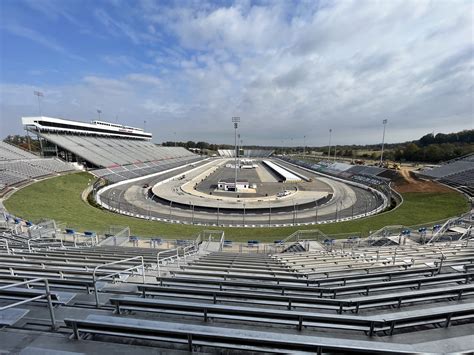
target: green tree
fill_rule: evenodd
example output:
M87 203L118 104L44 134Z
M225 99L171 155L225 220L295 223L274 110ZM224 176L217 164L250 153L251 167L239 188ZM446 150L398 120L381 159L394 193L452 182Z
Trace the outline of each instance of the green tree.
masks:
M420 152L420 148L417 145L413 143L409 143L404 150L403 154L406 160L410 160L412 161L417 160Z
M425 161L434 162L438 162L442 160L444 156L443 151L437 144L431 144L426 148L424 156L425 160Z

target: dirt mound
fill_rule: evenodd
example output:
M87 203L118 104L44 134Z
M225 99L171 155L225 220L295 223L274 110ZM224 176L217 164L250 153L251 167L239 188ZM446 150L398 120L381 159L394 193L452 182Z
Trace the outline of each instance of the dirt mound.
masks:
M449 188L436 182L424 180L417 178L415 174L408 168L402 167L400 171L402 178L395 182L395 186L394 187L396 191L401 193L410 192L446 192L451 191Z

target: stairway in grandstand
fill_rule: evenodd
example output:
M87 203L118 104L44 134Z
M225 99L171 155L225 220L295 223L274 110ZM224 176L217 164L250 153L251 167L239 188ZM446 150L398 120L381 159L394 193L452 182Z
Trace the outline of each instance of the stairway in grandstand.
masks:
M305 250L306 252L305 248L301 242L295 242L283 250L282 252L285 253L304 252Z

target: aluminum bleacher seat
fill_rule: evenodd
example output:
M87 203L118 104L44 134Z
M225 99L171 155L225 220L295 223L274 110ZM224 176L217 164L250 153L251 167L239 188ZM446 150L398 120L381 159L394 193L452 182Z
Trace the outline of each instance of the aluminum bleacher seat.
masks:
M461 161L456 161L452 163L440 166L441 167L434 168L430 170L426 170L422 172L422 175L431 177L436 178L443 178L447 176L468 171L474 169L474 162L467 160L468 161L460 160Z
M0 161L3 160L10 160L27 159L31 159L38 158L38 156L19 148L5 142L1 141L0 142Z
M373 175L375 175L374 176L384 172L386 169L378 167L372 166L368 166L360 172L360 174Z
M28 164L39 167L43 169L49 170L50 172L54 172L58 173L73 170L73 168L71 165L60 160L55 158L47 158L45 159L34 159L28 160Z
M348 170L348 171L354 174L358 174L362 172L366 167L365 166L357 165L352 167Z
M17 314L6 315L4 323L0 312L0 343L5 352L26 351L36 336L41 336L43 352L73 352L107 349L106 353L135 353L158 352L170 354L187 352L243 354L265 353L408 353L470 353L474 348L472 337L474 330L474 246L465 241L375 248L368 243L356 243L349 249L341 249L269 254L263 253L203 252L179 263L166 258L180 255L175 250L106 246L28 249L19 247L27 236L15 235L16 247L9 251L0 243L0 295L23 301L36 296L44 298L47 294L41 280L31 281L30 288L17 286L19 282L36 277L48 279L58 331L48 329L51 322L43 300L33 301L13 307ZM157 273L158 255L161 251L167 264L164 277ZM31 341L12 342L12 334L28 334ZM136 256L143 259L143 269L133 270ZM13 286L10 295L3 286Z

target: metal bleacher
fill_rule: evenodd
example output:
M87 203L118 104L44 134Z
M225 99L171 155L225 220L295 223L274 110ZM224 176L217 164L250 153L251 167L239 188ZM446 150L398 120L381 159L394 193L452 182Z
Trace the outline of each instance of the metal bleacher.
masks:
M244 149L240 156L243 158L266 158L270 157L273 153L274 152L273 150L265 149ZM230 158L235 157L235 150L231 149L218 149L218 152L221 157Z
M458 189L471 197L474 197L474 153L469 155L446 163L446 164L430 169L426 169L419 172L419 175L425 178L437 180L445 184Z
M355 353L382 354L443 353L447 352L468 353L474 350L474 246L469 238L452 242L379 246L358 242L344 248L323 248L311 251L259 253L209 252L199 238L192 242L176 241L177 249L146 247L125 247L108 244L57 242L58 234L42 234L41 238L32 239L34 225L25 233L16 221L14 227L3 225L0 247L0 346L5 352L82 353L156 353L179 354L189 352L217 354L292 353ZM186 257L186 250L194 252Z
M143 140L138 140L90 136L60 134L42 133L42 137L96 166L105 168L109 167L130 165L140 163L158 161L182 157L196 156L184 148L180 147L161 147L156 145L151 142Z
M2 190L28 181L34 179L50 175L74 170L73 166L56 158L41 158L31 153L4 142L0 142L0 190Z
M203 158L194 155L171 158L165 160L134 164L95 170L94 174L99 177L106 179L112 182L117 182L129 179L147 175L190 164L200 161Z
M117 182L147 175L184 165L193 163L203 159L201 157L191 152L182 147L174 147L158 146L149 141L133 139L103 137L88 135L73 135L63 134L41 133L43 138L70 152L81 159L95 166L100 167L100 169L94 170L94 174L111 182Z
M72 239L69 228L66 235L53 221L35 225L3 213L5 221L0 224L0 340L2 351L25 353L93 353L99 350L109 353L181 353L189 351L214 354L293 353L436 353L445 352L468 353L474 349L474 245L471 236L439 243L433 235L429 243L401 242L395 246L374 246L372 237L367 240L349 240L308 251L291 252L284 247L285 253L261 251L254 247L252 252L210 252L205 232L193 241L176 240L171 247L159 237L139 246L135 236L133 247L118 246L123 243L105 243L94 233L83 233L79 239ZM114 228L115 234L106 237L110 242L119 237L131 241L128 228ZM458 219L472 224L472 213ZM223 233L219 244L223 250L224 237ZM300 244L309 250L303 239Z
M346 163L333 162L321 160L315 163L296 159L288 156L279 156L279 159L297 165L322 173L353 181L367 185L374 185L374 186L386 184L397 173L388 169L372 166L351 165Z

